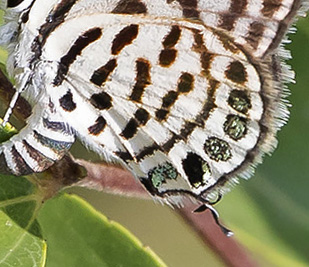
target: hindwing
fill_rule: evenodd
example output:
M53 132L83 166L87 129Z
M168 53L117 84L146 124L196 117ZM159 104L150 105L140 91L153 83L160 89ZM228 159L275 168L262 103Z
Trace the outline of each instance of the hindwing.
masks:
M254 165L260 162L263 154L271 151L276 145L275 135L287 116L287 110L282 101L284 94L284 82L293 79L293 74L280 66L278 47L298 11L307 9L307 1L295 0L276 1L222 0L108 0L31 0L17 1L7 0L7 24L0 29L1 44L10 43L9 73L16 79L17 92L22 92L34 106L34 112L27 125L19 134L0 146L1 170L18 175L42 171L62 157L72 144L76 136L109 162L119 161L133 172L153 195L165 197L186 193L207 203L213 193L224 194L226 182L234 183L237 177L249 178Z

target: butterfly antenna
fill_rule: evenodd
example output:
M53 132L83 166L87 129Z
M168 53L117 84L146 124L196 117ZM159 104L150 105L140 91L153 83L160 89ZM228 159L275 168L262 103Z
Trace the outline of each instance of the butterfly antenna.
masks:
M212 205L213 204L203 204L195 210L194 211L195 213L199 213L203 212L208 209L210 210L214 219L216 223L220 228L223 233L228 237L229 237L233 236L233 232L221 224L219 220L219 214L216 210Z
M15 107L17 100L19 96L20 92L16 91L15 92L10 102L8 109L7 109L3 119L2 126L5 126L7 122L8 122L11 115L14 107Z

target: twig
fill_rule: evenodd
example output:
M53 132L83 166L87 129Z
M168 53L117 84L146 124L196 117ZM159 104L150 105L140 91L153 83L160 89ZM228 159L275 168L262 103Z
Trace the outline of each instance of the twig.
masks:
M178 213L185 221L197 234L201 238L205 245L211 248L228 266L235 267L254 267L258 266L256 262L250 256L249 252L238 242L232 237L228 237L223 233L215 222L210 210L203 213L195 213L191 212L197 207L194 204L187 202L184 207L176 210Z
M211 248L228 266L237 267L253 267L258 266L250 256L249 252L238 242L232 237L226 237L215 222L213 217L209 211L202 213L193 213L197 205L187 201L184 208L176 208L175 210L184 220L197 234L207 246ZM86 168L88 173L87 177L80 181L77 185L104 191L115 194L119 194L129 196L133 196L141 198L150 198L149 194L140 183L136 182L132 174L125 170L97 163L97 164L88 162L83 160L77 160L78 164L79 164Z

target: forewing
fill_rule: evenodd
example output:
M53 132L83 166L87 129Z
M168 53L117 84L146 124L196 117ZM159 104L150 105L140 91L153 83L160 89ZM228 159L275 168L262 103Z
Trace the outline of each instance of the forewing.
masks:
M307 5L306 1L298 0L268 0L264 1L242 0L161 0L118 0L104 1L100 2L96 5L92 5L90 1L84 0L77 2L68 17L77 15L82 10L83 14L96 12L120 14L143 14L150 17L184 18L196 21L200 21L205 25L226 31L237 43L242 45L251 51L252 55L258 58L262 58L271 53L278 47L297 13L301 7Z

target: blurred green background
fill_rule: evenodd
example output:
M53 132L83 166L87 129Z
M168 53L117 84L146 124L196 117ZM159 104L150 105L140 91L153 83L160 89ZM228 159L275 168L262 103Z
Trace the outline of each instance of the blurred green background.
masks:
M299 20L297 34L290 34L293 44L285 46L292 51L293 60L289 61L296 73L296 84L288 86L293 94L288 98L293 106L290 110L291 114L289 122L279 133L279 146L271 157L265 157L264 162L258 169L254 177L248 181L243 181L216 206L218 209L225 224L234 231L236 239L244 245L261 266L309 266L309 199L308 195L309 185L309 18ZM196 234L170 209L152 202L109 195L85 189L76 188L68 190L82 196L111 219L119 222L135 234L145 245L149 246L170 266L184 267L191 266L224 266L220 259L209 249L205 247ZM79 146L75 146L73 150L78 154Z

